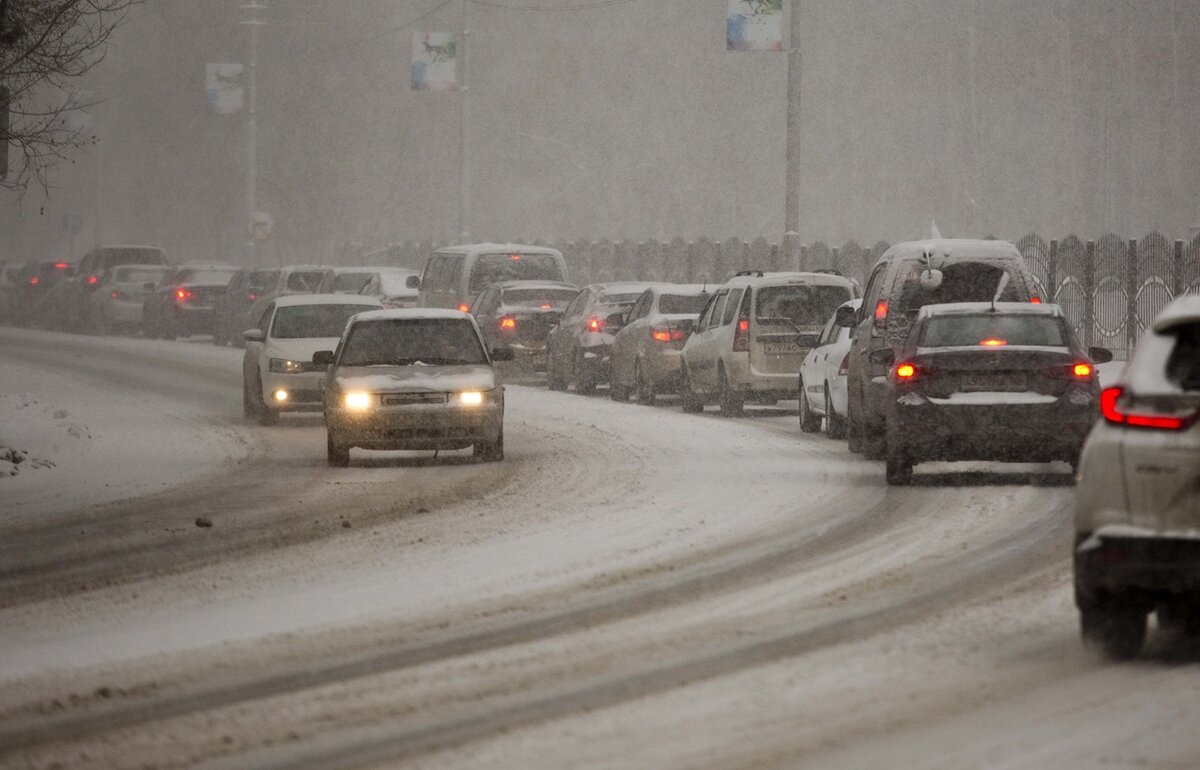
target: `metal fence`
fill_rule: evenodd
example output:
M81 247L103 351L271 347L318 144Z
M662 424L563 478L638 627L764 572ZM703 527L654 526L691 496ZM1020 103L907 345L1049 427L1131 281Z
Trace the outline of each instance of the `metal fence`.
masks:
M1061 305L1085 344L1107 347L1120 354L1130 350L1142 331L1171 299L1185 293L1200 293L1200 234L1189 241L1169 240L1157 232L1136 240L1109 234L1095 240L1082 240L1075 236L1046 241L1034 233L1014 241L1051 299ZM881 241L868 248L852 241L835 248L820 241L798 247L790 256L782 247L761 237L749 242L734 239L718 242L703 238L693 241L592 241L532 242L560 249L566 258L571 279L578 284L615 280L658 280L686 283L721 283L734 272L745 269L781 270L799 268L805 270L834 270L861 282L889 244ZM425 242L399 244L365 254L342 256L342 260L422 268L429 254L444 244Z

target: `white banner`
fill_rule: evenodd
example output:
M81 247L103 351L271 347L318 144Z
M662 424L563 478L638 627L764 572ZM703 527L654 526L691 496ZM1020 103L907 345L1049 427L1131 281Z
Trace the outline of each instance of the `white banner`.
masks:
M457 91L456 69L457 53L457 36L453 33L423 32L415 32L413 38L413 54L411 68L412 89L424 91Z
M240 112L243 106L244 82L243 64L227 63L208 63L206 67L206 87L208 110L213 113L223 115L231 115Z

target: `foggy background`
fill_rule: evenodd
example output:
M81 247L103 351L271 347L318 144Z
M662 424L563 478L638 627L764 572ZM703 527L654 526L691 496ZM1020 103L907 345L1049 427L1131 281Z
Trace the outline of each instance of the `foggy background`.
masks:
M1200 217L1200 0L803 0L802 242L895 241L920 236L933 218L946 236L1097 236L1110 231L1132 238L1157 229L1170 238L1185 238ZM639 0L568 11L579 0L503 0L468 5L470 118L466 135L470 206L467 226L472 240L782 238L787 55L725 51L726 0ZM272 0L259 35L258 208L275 218L271 255L282 262L329 262L339 251L414 240L455 241L458 231L461 94L410 91L412 32L462 30L464 0ZM146 0L116 34L107 57L80 87L103 102L89 116L99 143L51 175L56 189L0 200L0 259L76 258L96 243L158 243L173 261L208 259L242 262L245 254L245 113L226 117L206 112L205 63L245 61L248 36L239 0ZM559 10L497 8L532 4Z

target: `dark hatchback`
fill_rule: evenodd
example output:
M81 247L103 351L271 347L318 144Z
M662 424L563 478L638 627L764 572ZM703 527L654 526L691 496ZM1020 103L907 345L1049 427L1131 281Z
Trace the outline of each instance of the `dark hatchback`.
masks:
M1082 349L1058 305L1017 303L966 303L923 307L898 355L886 348L871 352L871 363L889 365L886 405L886 455L888 484L906 484L911 480L913 464L928 461L981 460L1011 462L1046 462L1061 460L1076 466L1084 439L1099 413L1099 383L1094 364L1111 361L1111 352L1101 348Z
M76 266L64 261L30 261L22 267L9 288L9 318L16 325L28 325L44 319L45 313L44 305L52 288L67 281L76 274Z
M169 340L179 337L211 333L213 329L214 305L224 293L237 268L231 265L217 264L190 264L181 266L163 279L144 303L141 327L143 334L149 338L162 337Z

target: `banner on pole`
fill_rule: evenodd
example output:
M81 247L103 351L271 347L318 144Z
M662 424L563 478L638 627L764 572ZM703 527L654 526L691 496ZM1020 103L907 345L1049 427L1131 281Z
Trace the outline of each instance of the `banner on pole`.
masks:
M412 89L422 91L457 91L456 67L457 57L457 39L455 33L423 32L415 32L413 38L413 53L411 69Z
M206 88L208 111L221 115L231 115L239 112L243 109L244 87L244 70L242 64L228 63L208 63L206 67Z
M727 20L727 49L739 51L783 51L782 0L729 0Z

